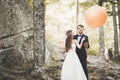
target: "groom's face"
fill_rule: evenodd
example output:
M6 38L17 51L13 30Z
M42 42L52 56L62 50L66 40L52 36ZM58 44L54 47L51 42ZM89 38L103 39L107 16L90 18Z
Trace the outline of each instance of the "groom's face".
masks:
M77 28L79 34L82 34L84 30L84 28L80 26Z

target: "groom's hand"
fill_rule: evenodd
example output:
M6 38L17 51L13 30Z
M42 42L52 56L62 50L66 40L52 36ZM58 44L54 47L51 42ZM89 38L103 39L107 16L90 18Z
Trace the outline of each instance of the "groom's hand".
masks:
M87 49L88 47L88 42L84 42L83 44Z

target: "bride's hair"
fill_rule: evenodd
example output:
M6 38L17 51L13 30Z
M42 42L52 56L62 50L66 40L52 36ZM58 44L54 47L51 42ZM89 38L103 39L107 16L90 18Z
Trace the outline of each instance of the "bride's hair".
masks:
M68 30L66 33L67 37L65 43L66 52L68 52L68 51L71 47L73 37L72 32L72 30Z

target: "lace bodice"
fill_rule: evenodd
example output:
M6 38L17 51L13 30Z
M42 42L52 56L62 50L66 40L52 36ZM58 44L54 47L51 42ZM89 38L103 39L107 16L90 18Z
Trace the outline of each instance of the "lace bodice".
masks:
M71 46L73 47L69 50L71 51L75 51L76 47L76 45L73 43Z
M69 51L65 53L65 55L69 54L73 54L76 53L76 45L74 43L70 45L72 46L72 47Z
M73 42L71 46L73 47L71 48L75 50L76 46Z

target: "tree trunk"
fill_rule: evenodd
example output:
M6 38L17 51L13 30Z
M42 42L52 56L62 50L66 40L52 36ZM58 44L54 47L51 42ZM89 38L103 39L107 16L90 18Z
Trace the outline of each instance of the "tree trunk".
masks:
M79 23L78 19L79 21L79 0L77 0L76 3L76 26L78 26L78 21Z
M45 73L44 67L45 61L45 26L44 17L45 11L44 12L45 8L43 1L44 0L34 0L34 52L36 60L36 63L35 67L37 70L38 71L43 75L40 77L44 77Z
M120 0L116 0L118 1L118 13L119 25L119 36L120 34Z
M114 33L114 57L117 57L119 54L119 52L118 43L119 45L118 40L118 34L117 27L116 14L115 7L116 9L115 5L114 1L115 3L115 0L113 0L112 5L112 9L113 17L113 21Z
M99 50L99 57L102 58L104 57L105 48L104 39L104 27L100 27L102 28L99 28L99 43L100 47Z
M99 57L102 58L104 57L105 48L104 37L104 29L105 28L101 27L99 29L99 46L100 44L99 53ZM102 6L103 0L98 0L98 5L101 6Z
M119 23L118 24L119 24L119 37L118 37L119 38L119 42L118 43L119 43L119 45L120 45L120 0L117 0L118 1L118 21ZM120 46L119 46L120 47ZM119 49L120 49L120 48Z

